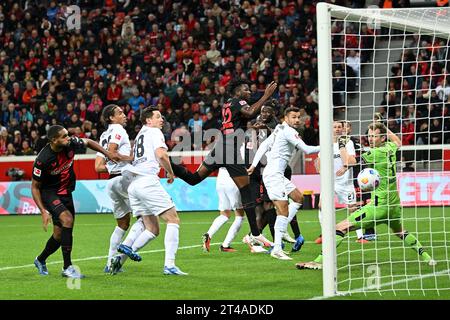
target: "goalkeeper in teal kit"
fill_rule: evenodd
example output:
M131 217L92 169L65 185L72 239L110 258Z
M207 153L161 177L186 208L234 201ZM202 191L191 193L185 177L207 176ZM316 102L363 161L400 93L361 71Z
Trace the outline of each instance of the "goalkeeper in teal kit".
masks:
M387 224L391 231L403 241L405 245L410 247L418 253L422 261L427 263L432 266L437 264L424 249L418 239L403 228L401 218L401 207L399 195L397 190L396 173L396 152L401 145L401 141L396 135L391 132L381 122L374 122L369 127L368 135L370 147L369 151L361 155L362 160L367 166L375 169L379 172L380 178L380 183L376 190L372 192L371 198L371 202L351 214L348 218L337 224L336 229L336 246L339 246L343 240L347 232L362 228L362 229L371 228L378 224ZM313 262L297 263L296 266L299 269L322 269L322 253Z

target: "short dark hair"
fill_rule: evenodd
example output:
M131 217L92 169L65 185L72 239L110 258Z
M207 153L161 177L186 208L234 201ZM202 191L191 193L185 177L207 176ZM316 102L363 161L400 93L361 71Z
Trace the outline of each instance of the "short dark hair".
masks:
M50 141L58 137L60 132L60 131L64 130L64 127L60 125L54 125L50 127L47 133L47 136Z
M146 123L146 119L151 118L153 117L153 113L156 111L159 111L156 107L152 105L142 110L140 117L140 120L144 126Z
M289 113L294 112L300 112L300 109L297 107L287 107L289 108L285 109L284 114L286 117Z
M235 79L237 80L233 80L228 84L228 88L231 94L234 95L239 88L243 85L245 84L249 85L249 83L247 80L241 79Z
M113 117L115 112L116 108L119 108L119 106L114 104L110 104L103 109L102 115L102 119L108 126L111 122L110 116L111 117Z

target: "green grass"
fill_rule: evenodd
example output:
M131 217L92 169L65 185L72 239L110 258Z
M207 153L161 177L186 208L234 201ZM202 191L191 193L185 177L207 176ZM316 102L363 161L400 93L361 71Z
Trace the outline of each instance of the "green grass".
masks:
M301 252L292 254L294 261L278 261L265 254L251 254L241 240L248 227L246 223L232 245L239 251L235 253L223 253L218 250L219 244L224 238L230 224L225 225L214 237L211 253L202 253L200 237L208 229L217 212L181 213L180 248L177 254L177 265L190 275L186 277L171 277L162 275L164 256L164 224L158 238L142 249L143 262L126 261L125 272L114 276L103 274L110 235L116 224L111 214L77 215L74 233L73 261L87 277L80 282L80 290L73 290L68 288L66 279L61 277L62 258L60 250L48 259L49 277L39 276L33 264L34 257L39 254L50 234L42 230L40 216L0 216L0 299L182 299L186 300L205 299L223 300L230 299L306 299L322 296L322 276L320 271L298 270L294 267L295 262L312 260L321 248L312 242L320 232L316 221L317 211L303 211L298 215L303 233L307 241ZM337 299L450 299L450 290L436 290L450 287L450 277L448 273L444 276L405 281L405 272L412 276L418 274L425 275L433 272L433 268L418 262L416 254L410 249L403 249L402 242L387 235L387 229L382 225L377 231L380 235L377 241L366 244L363 248L351 238L340 246L338 262L340 270L338 276L340 290L354 290L364 287L368 279L357 279L371 275L362 267L378 263L380 268L382 296L378 293L357 293ZM410 232L420 231L420 240L424 246L434 245L433 255L440 263L435 267L436 272L448 270L450 253L444 241L450 240L450 208L436 208L431 211L427 209L405 209L404 217L410 218L417 216L421 218L433 217L432 222L421 220L417 224L408 218L405 223ZM353 265L350 269L344 266L349 254ZM400 281L396 284L385 286L393 281ZM351 282L346 281L349 276L351 270ZM421 288L431 289L426 291L416 290ZM340 212L338 220L344 216Z

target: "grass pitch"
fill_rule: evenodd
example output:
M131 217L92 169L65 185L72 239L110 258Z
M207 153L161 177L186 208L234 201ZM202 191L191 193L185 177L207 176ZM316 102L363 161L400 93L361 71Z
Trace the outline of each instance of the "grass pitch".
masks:
M308 299L322 296L322 271L298 270L294 267L295 262L312 260L321 249L313 240L320 234L316 210L301 211L298 215L302 232L307 241L300 252L292 254L294 261L278 261L265 254L251 254L247 246L240 241L249 228L246 222L232 245L239 251L235 253L223 253L218 250L231 222L227 223L213 238L210 253L204 253L201 248L201 235L207 230L218 212L197 212L181 213L180 246L177 256L177 265L190 275L186 277L164 276L162 272L164 260L164 237L165 225L162 224L160 236L141 250L143 261L138 263L128 260L124 267L125 271L115 276L103 273L111 233L116 223L111 214L77 215L74 232L73 262L87 277L78 282L61 278L62 257L59 250L47 260L50 275L46 277L40 276L33 264L33 260L40 252L51 233L42 231L40 216L0 216L0 299L129 299L186 300L206 299L219 300L242 299L254 300L261 299L275 300ZM378 239L363 246L355 242L354 234L338 248L338 270L339 290L350 291L352 295L334 299L450 299L450 251L447 244L450 239L450 208L404 209L405 225L410 232L419 233L420 242L431 252L439 264L434 268L419 262L413 250L404 247L399 239L389 235L385 226L377 227ZM362 288L375 284L374 293L361 292ZM343 219L344 213L338 213L337 219ZM348 267L348 260L353 266Z

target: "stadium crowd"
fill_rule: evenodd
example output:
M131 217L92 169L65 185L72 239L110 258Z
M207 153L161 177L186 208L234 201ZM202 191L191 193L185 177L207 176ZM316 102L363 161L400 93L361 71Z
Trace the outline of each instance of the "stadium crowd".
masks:
M247 79L252 83L250 103L259 100L268 82L275 81L280 85L274 97L278 100L277 115L290 106L299 106L302 111L302 125L300 130L306 144L318 145L317 51L315 9L316 1L308 0L287 1L191 0L174 1L140 0L19 1L5 0L0 5L0 155L35 155L46 143L46 131L51 124L63 124L72 134L97 140L105 129L100 120L102 108L111 103L122 105L128 118L127 129L132 140L140 129L139 112L148 105L156 105L167 121L164 130L169 147L173 147L184 133L221 127L221 106L228 97L227 85L231 79L238 77ZM363 36L352 35L351 25L345 35L333 36L334 45L349 49L333 51L334 73L333 89L338 91L344 88L348 91L355 91L361 63L370 58L370 50L359 52L360 48L371 48L373 44L372 30L362 29ZM429 90L429 98L448 101L450 89L445 79L435 79L436 86ZM68 22L73 18L67 7L76 3L81 9L81 29L68 31ZM442 129L445 121L433 122L408 129L427 133L436 126ZM335 106L345 105L345 98L336 93L333 98ZM419 143L437 143L434 138L426 139L416 134ZM333 24L333 33L342 33L344 25ZM420 85L408 81L401 85L394 81L393 86ZM394 120L407 115L402 111L398 115L396 110ZM425 94L418 94L416 98L428 99ZM448 105L442 108L448 114ZM355 1L354 6L362 5Z

